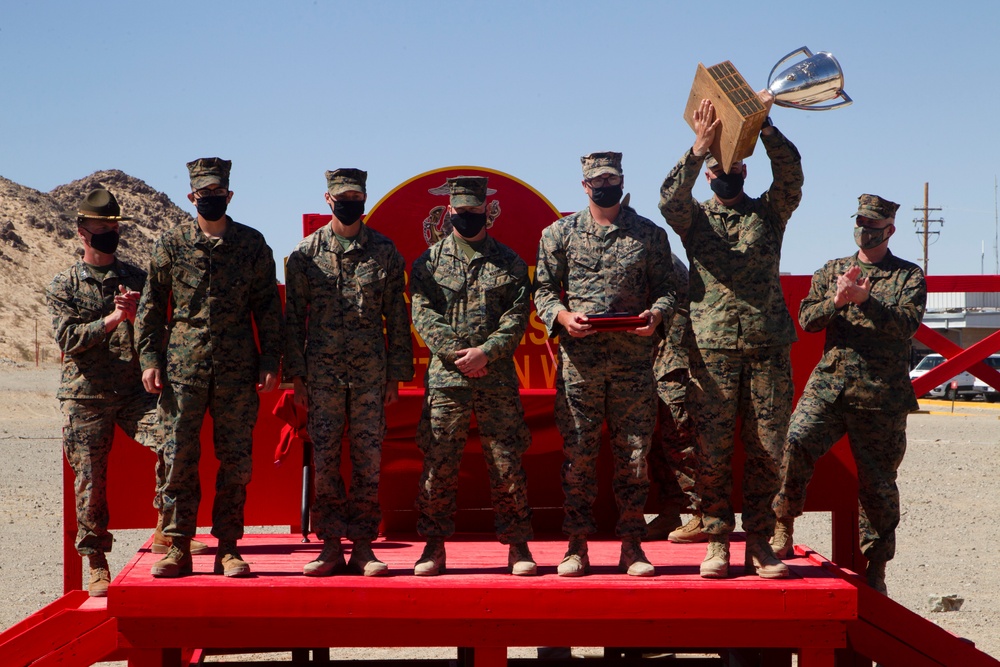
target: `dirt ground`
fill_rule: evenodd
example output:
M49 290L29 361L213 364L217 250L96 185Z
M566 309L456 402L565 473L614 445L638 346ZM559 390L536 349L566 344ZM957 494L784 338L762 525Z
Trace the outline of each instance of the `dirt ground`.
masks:
M921 401L922 412L909 416L908 450L899 475L903 516L897 536L897 558L888 565L887 584L892 598L948 630L970 640L990 655L1000 657L1000 572L994 563L1000 528L1000 498L996 492L1000 481L1000 404L957 402L952 413L950 402ZM55 395L59 370L53 366L37 368L0 361L0 552L0 588L7 602L0 606L0 630L7 628L60 596L62 575L60 522L61 420ZM830 554L829 516L812 514L796 524L796 542L809 545L821 554ZM118 531L110 563L116 573L148 537L150 531ZM931 613L928 596L950 594L965 598L959 612ZM384 652L360 651L350 657L382 657ZM419 650L421 658L439 653ZM515 655L534 655L524 648ZM416 657L417 652L407 650L406 657ZM390 657L405 657L395 650Z

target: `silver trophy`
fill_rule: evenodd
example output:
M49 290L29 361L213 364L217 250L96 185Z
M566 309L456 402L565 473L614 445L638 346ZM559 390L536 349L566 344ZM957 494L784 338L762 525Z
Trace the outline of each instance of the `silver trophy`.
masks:
M805 46L783 57L773 68L768 79L768 87L758 93L754 91L729 60L710 67L699 64L684 113L684 118L693 129L693 118L703 99L711 100L721 127L710 150L728 174L733 163L752 155L759 133L772 105L814 111L835 109L850 105L853 101L843 90L844 76L838 61L828 52L813 53ZM800 53L805 59L774 74L782 65ZM823 106L817 104L842 97L840 102Z
M843 71L835 57L826 51L814 54L804 46L783 57L772 69L768 77L768 91L775 96L774 104L785 107L811 111L821 111L841 108L851 104L852 100L844 90L844 76ZM776 77L775 73L782 64L799 54L804 54L807 58L783 70ZM840 97L842 102L821 106L817 104Z

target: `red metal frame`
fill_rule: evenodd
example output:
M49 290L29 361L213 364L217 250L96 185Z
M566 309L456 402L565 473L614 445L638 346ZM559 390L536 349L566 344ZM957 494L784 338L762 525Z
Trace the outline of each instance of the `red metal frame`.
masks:
M966 370L996 389L1000 392L1000 372L985 364L982 360L1000 349L1000 330L994 333L966 349L962 348L925 324L921 324L915 336L917 340L944 357L946 361L912 382L916 396L922 396L938 385ZM928 292L1000 292L1000 276L927 276Z

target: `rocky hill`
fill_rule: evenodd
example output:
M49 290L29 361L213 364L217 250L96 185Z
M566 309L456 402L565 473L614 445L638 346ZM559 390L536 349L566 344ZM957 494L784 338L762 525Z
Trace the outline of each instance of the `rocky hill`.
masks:
M164 229L192 219L190 215L176 205L164 194L152 188L143 181L116 170L104 170L44 193L0 177L0 296L0 359L34 363L36 334L42 363L58 361L59 352L51 333L51 322L45 305L44 290L54 275L71 265L81 253L75 223L77 206L85 194L101 185L112 192L119 201L124 215L132 217L132 221L122 223L118 256L142 267L146 266L152 243Z

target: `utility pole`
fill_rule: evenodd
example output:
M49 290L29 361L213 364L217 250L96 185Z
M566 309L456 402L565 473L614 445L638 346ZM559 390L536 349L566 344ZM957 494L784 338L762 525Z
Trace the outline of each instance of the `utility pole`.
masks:
M929 207L929 184L925 182L924 189L924 203L923 207L914 207L914 211L923 211L923 217L914 219L914 224L918 226L917 234L922 235L923 253L923 270L926 276L928 269L928 240L931 235L938 235L940 231L932 231L929 229L930 223L937 223L943 226L944 222L943 218L933 219L929 218L929 211L941 211L941 208L933 208Z

